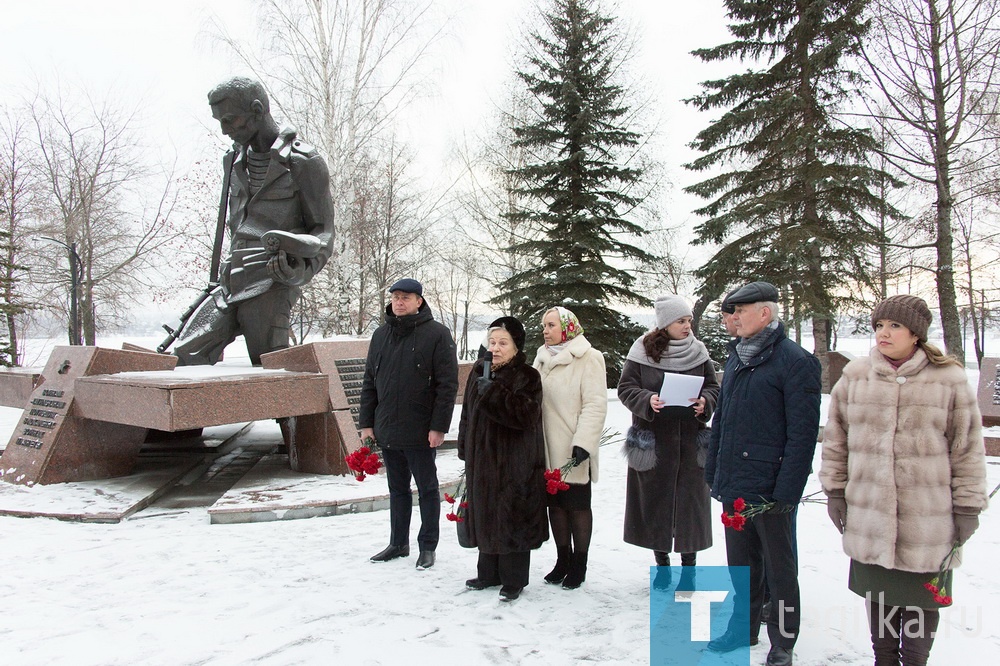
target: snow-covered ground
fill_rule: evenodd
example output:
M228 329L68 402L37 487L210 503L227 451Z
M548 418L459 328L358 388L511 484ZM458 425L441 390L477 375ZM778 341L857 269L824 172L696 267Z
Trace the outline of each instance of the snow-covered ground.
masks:
M602 450L601 480L594 488L595 527L587 583L575 592L543 584L542 578L555 559L551 541L532 554L531 584L514 604L499 603L496 590L467 591L463 582L475 574L476 552L458 547L453 525L443 519L437 566L421 573L414 569L414 556L384 564L371 564L367 558L388 543L388 513L381 512L258 524L210 525L205 508L169 511L148 508L122 524L76 524L53 520L0 517L0 545L6 561L0 580L0 640L5 664L135 665L324 664L372 665L408 663L531 664L643 664L649 661L649 552L621 542L626 468L615 443ZM867 666L872 662L862 601L846 589L848 561L822 503L808 502L799 507L798 522L803 627L795 653L798 666ZM1000 583L995 556L1000 546L1000 521L994 506L983 515L980 529L970 542L955 582L955 607L945 609L931 664L1000 664ZM699 554L699 565L725 565L723 526L716 522L714 547ZM624 434L630 418L610 390L608 426ZM763 630L761 644L751 651L751 664L762 664L768 648ZM989 489L1000 485L1000 459L989 463ZM820 489L813 475L806 493ZM413 541L420 517L413 512Z

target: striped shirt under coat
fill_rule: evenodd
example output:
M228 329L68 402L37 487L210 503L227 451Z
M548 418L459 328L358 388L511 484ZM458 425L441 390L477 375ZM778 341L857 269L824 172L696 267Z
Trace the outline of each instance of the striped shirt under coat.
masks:
M833 389L824 433L820 477L825 493L845 493L848 509L843 544L846 555L859 562L910 572L936 572L955 541L953 512L977 515L987 507L984 446L980 410L964 369L955 365L935 366L920 349L896 370L875 347L867 358L852 360Z
M542 418L545 441L547 468L552 469L563 467L572 456L572 446L580 446L591 455L584 463L571 469L564 480L572 485L598 481L600 440L605 426L608 401L605 359L581 333L567 342L565 347L555 357L542 345L536 354L534 366L542 378Z

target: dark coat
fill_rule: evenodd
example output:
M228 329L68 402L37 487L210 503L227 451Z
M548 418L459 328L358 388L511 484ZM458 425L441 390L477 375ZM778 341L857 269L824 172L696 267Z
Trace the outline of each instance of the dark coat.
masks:
M376 440L382 448L396 449L429 447L428 434L431 430L447 433L450 427L458 386L458 365L455 345L447 328L434 320L429 307L425 301L416 314L397 317L392 313L391 305L386 308L386 322L373 333L368 351L360 398L358 424L360 428L373 428Z
M477 382L482 376L482 360L476 362L469 375L463 403L458 440L458 457L465 461L468 506L466 514L472 545L484 553L499 554L528 551L539 547L548 537L545 480L545 455L541 416L542 385L539 373L526 364L524 354L519 352L513 361L497 370L494 380L483 395L479 394Z
M633 413L632 427L651 430L655 437L656 466L647 471L628 470L624 533L624 542L658 551L688 553L706 549L712 546L711 500L702 469L697 462L697 434L711 418L720 391L712 360L680 374L704 376L705 380L700 395L706 399L705 412L698 418L691 407L665 407L655 414L650 405L650 396L659 392L665 374L663 370L628 360L624 366L618 389L619 400Z
M819 359L785 336L783 325L779 323L777 336L759 354L744 365L736 352L736 341L730 343L730 355L726 363L705 473L715 498L727 503L739 497L752 504L772 500L787 504L798 504L809 475L817 441L820 413L821 369Z

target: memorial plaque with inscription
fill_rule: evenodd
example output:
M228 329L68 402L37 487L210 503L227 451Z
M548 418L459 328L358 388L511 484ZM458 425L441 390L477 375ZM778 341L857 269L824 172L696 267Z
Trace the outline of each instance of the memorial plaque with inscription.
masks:
M984 427L991 427L1000 426L1000 358L984 358L981 365L977 397ZM994 456L1000 456L1000 437L994 437L988 433L983 437L987 455Z
M365 358L353 358L349 359L339 359L334 362L347 404L348 410L351 416L356 430L361 431L358 421L360 397L365 368Z
M87 347L65 346L54 349L36 387L23 411L20 421L0 459L0 478L9 482L28 485L90 480L120 476L130 473L145 437L146 428L86 419L74 409L75 382L79 377L128 371L169 370L175 366L176 358L164 355Z
M993 426L1000 426L1000 358L984 358L981 365L978 392L978 403L983 419L983 425L988 427Z
M319 474L348 474L344 457L361 445L358 423L358 410L369 340L317 342L264 354L261 359L263 368L325 373L329 378L329 409L325 413L288 418L283 424L282 431L289 449L289 460L291 468L296 471Z

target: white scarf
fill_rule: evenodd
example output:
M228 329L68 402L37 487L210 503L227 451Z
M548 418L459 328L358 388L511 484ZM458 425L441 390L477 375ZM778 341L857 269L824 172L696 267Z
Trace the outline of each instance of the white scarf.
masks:
M706 346L692 334L681 340L670 340L667 348L658 362L654 362L646 353L642 338L637 339L633 344L628 353L626 358L635 362L669 372L683 372L702 365L710 358Z

